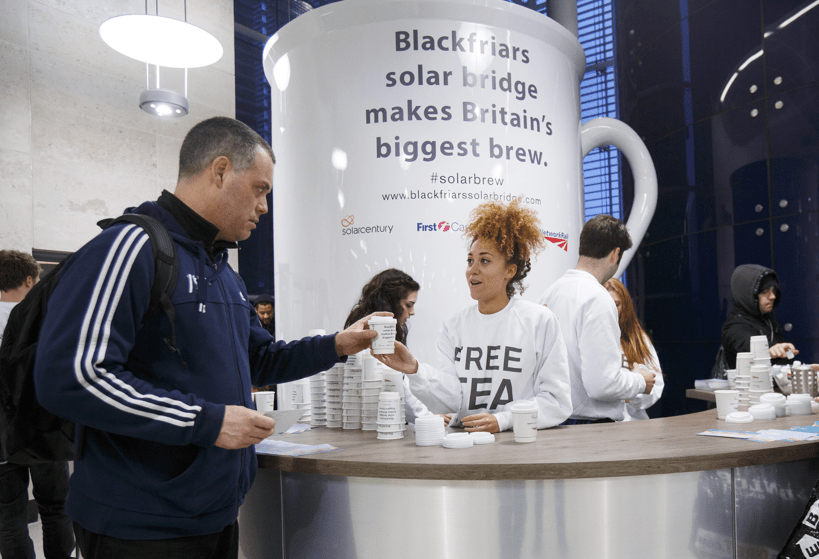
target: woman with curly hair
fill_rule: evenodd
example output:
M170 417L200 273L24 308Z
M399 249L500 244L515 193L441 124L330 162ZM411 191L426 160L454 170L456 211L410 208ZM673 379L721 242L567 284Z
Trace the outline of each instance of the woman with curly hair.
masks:
M409 375L411 391L435 413L457 412L453 425L459 420L468 431L486 431L492 433L510 429L512 425L511 404L528 399L539 405L538 428L552 427L563 422L572 411L566 348L555 316L546 308L513 295L524 290L523 281L531 268L531 259L544 245L536 214L516 200L508 205L495 202L482 204L473 210L465 235L469 240L465 274L471 297L477 302L444 322L438 343L439 367L419 363L403 344L396 343L395 354L375 356L389 367Z
M664 382L659 359L649 337L640 324L635 313L633 303L629 293L623 284L615 278L611 278L604 285L614 301L617 308L624 369L633 370L637 367L644 367L656 373L654 386L649 394L639 394L635 397L625 402L625 414L624 421L639 419L648 419L647 409L656 403L661 397L664 386Z

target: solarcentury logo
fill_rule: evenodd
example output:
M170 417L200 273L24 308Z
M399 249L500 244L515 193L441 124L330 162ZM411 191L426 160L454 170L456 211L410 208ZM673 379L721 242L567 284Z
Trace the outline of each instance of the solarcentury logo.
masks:
M380 225L364 226L358 227L354 226L355 218L353 214L345 216L341 221L342 229L342 235L352 235L369 234L382 233L391 234L394 225Z
M455 222L440 221L440 222L429 224L418 222L416 228L416 232L461 232L465 230L465 225Z
M568 252L568 235L562 232L558 232L546 231L541 230L545 240L556 245L560 248L564 250L564 252Z

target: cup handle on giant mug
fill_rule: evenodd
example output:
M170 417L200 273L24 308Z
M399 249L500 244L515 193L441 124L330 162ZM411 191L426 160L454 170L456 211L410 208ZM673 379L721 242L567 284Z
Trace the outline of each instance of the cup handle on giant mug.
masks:
M581 126L581 153L584 158L592 149L605 145L613 145L623 153L628 161L635 179L634 200L627 226L633 242L632 248L625 252L615 277L620 277L629 263L646 232L657 205L657 180L656 171L647 148L634 130L619 120L608 118L598 118L587 122Z

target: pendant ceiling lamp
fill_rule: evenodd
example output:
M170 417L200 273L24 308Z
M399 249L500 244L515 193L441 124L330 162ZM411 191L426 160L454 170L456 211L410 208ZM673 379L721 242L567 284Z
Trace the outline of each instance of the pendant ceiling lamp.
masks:
M100 28L101 39L117 52L146 64L146 89L140 96L140 108L152 115L166 117L182 117L188 114L187 87L187 68L205 67L216 62L222 57L223 49L218 40L208 32L187 22L186 0L184 21L158 15L158 0L155 14L147 14L147 0L145 14L116 16L105 21ZM184 69L184 93L160 88L160 70L161 66ZM150 64L156 67L155 87L150 87Z

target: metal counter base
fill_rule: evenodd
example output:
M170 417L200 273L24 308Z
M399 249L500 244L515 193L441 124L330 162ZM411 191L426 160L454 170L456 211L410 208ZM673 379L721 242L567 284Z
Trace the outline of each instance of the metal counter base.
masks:
M584 479L521 481L443 481L361 478L290 473L262 468L240 512L241 549L246 559L293 558L391 558L430 558L473 559L477 557L586 559L590 557L631 558L775 558L799 519L819 474L819 459L708 471L642 476Z

